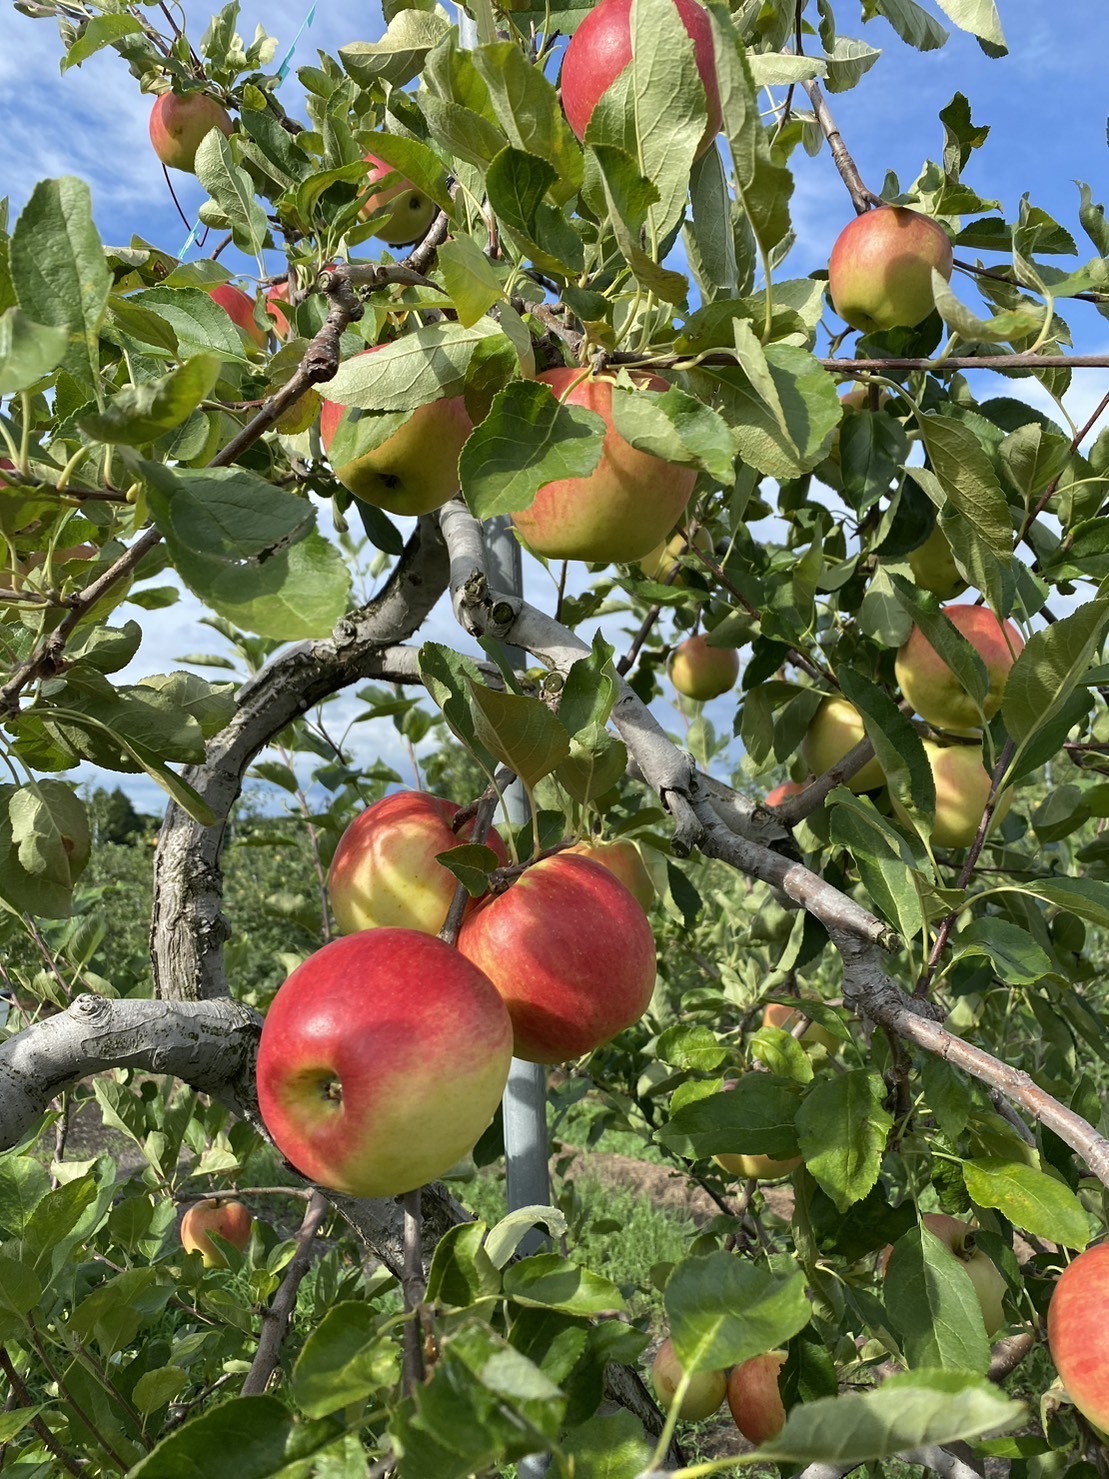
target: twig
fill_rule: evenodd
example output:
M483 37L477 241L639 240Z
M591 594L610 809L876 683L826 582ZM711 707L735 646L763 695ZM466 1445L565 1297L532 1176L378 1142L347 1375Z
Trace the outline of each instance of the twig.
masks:
M828 142L833 160L847 188L857 214L861 215L874 206L882 206L885 202L866 187L836 125L818 82L814 79L802 83L813 107L817 121Z
M300 1227L296 1236L296 1250L286 1269L282 1284L262 1317L262 1327L256 1354L241 1389L241 1397L263 1394L279 1363L280 1353L296 1302L298 1288L310 1266L312 1245L323 1220L331 1206L319 1190L314 1190L311 1195Z
M792 828L821 808L832 790L852 779L874 758L874 747L868 737L860 741L831 769L813 780L800 792L786 798L774 809L780 822L787 827Z
M405 1394L410 1397L424 1380L423 1337L421 1313L425 1291L422 1240L421 1192L419 1188L405 1194L403 1199L404 1219L404 1274L401 1282L405 1312L411 1317L405 1322L403 1342L403 1384Z
M61 1446L40 1417L36 1416L30 1419L29 1425L45 1446L75 1479L83 1479L85 1471ZM32 1407L36 1405L10 1359L6 1348L0 1345L0 1367L9 1383L11 1392L19 1406Z

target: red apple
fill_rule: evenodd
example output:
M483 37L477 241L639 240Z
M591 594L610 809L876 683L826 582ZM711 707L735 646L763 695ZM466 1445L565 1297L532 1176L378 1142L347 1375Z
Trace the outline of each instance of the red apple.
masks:
M289 302L290 283L286 280L267 289L264 296L265 311L273 319L273 331L278 339L283 340L289 337L291 326L287 315L280 304Z
M935 308L931 276L933 267L949 280L954 262L950 238L936 221L903 207L884 206L856 217L839 235L833 247L829 263L829 286L835 311L852 327L866 332L916 326Z
M921 1218L924 1228L946 1245L952 1255L962 1263L972 1281L982 1313L987 1337L992 1338L1005 1322L1003 1301L1007 1286L1004 1278L990 1258L975 1247L973 1229L961 1219L944 1214L928 1213ZM891 1244L884 1251L881 1263L883 1278L886 1274L893 1249Z
M469 1152L490 1123L505 1089L512 1050L512 1027L500 997L488 979L455 949L431 935L403 929L376 929L331 941L295 970L277 992L264 1021L258 1050L257 1085L261 1118L278 1149L304 1177L356 1197L393 1197L435 1180Z
M697 701L707 701L720 696L734 686L739 674L739 658L736 649L711 647L705 634L697 634L686 639L669 655L668 671L671 682L680 694Z
M638 1020L650 1002L656 974L655 941L640 904L609 870L588 859L562 852L533 864L505 893L480 904L463 924L457 948L490 977L507 1005L515 1031L515 1055L531 1062L560 1063L592 1051Z
M600 462L587 477L556 480L540 488L530 509L512 514L513 522L532 552L549 559L579 559L598 563L639 561L664 540L684 511L696 481L696 471L633 449L614 428L612 414L612 378L594 376L580 369L565 367L546 371L537 376L564 403L585 408L601 416L606 426ZM654 375L639 380L640 388L665 392L667 382Z
M936 793L936 806L931 841L934 846L946 848L967 847L973 841L982 820L991 787L991 777L984 764L983 749L980 744L942 746L925 739L923 745L932 771ZM1012 797L1011 790L1003 790L991 822L991 828L999 824L1008 812ZM911 820L897 799L891 795L894 811L902 822L911 827Z
M455 833L450 824L460 808L450 801L422 793L403 791L388 796L369 806L345 829L332 858L328 878L328 892L335 923L343 935L385 926L436 934L443 925L458 882L453 874L436 860L437 855L466 843L473 830L472 820ZM508 861L503 841L492 828L486 842L503 864Z
M750 1359L733 1368L728 1377L727 1386L728 1405L737 1428L751 1442L760 1444L775 1438L785 1425L786 1414L780 1391L779 1376L786 1359L786 1352L774 1351Z
M360 207L360 214L366 219L395 201L392 211L374 226L373 235L390 245L403 245L413 243L423 238L438 212L436 203L413 186L409 180L402 178L395 183L370 193ZM367 173L367 183L372 186L394 172L394 168L371 153L364 156L370 167Z
M156 98L149 119L149 135L154 151L163 164L187 172L194 172L197 147L212 128L217 128L228 137L234 132L234 125L226 110L213 98L203 92L192 92L183 97L167 91Z
M583 856L605 867L632 893L645 912L649 912L656 899L656 890L636 844L627 838L606 842L596 840L582 841L565 850L569 854Z
M834 766L865 737L864 723L857 710L847 700L829 697L820 704L800 745L800 756L815 776L822 775ZM847 784L849 789L856 794L876 789L884 784L884 774L876 758L872 758Z
M1079 1254L1064 1270L1053 1291L1048 1311L1047 1330L1051 1355L1070 1400L1088 1420L1103 1431L1109 1429L1109 1244L1101 1243Z
M224 1254L209 1236L214 1234L242 1252L250 1240L253 1219L247 1208L239 1201L211 1197L192 1204L183 1215L180 1226L180 1238L186 1252L199 1251L205 1268L225 1268L227 1264Z
M679 1418L688 1421L700 1421L712 1416L719 1408L726 1391L726 1377L724 1371L700 1371L693 1376L679 1408ZM653 1362L651 1372L651 1384L660 1406L666 1411L671 1410L683 1370L674 1352L671 1340L667 1337L660 1345Z
M565 52L560 79L561 98L567 121L579 140L583 140L597 102L632 61L630 25L632 0L600 0L577 28ZM713 35L707 12L693 0L675 0L679 17L694 46L696 65L704 87L708 121L697 154L705 153L723 124L716 73Z
M987 607L968 605L946 605L943 614L976 651L988 670L989 690L981 710L919 628L915 626L896 656L895 673L902 692L917 714L938 729L958 734L973 734L999 710L1010 671L1024 644L1020 633L1011 622L1002 623Z
M789 781L771 790L768 794L763 804L767 807L776 808L791 796L797 795L804 791L807 787L805 783Z
M790 1033L798 1019L798 1012L782 1003L772 1002L765 1006L762 1021L762 1026L773 1026ZM810 1022L803 1032L800 1041L807 1046L820 1045L830 1052L834 1052L840 1047L840 1039L816 1022Z
M967 587L967 583L956 566L951 547L938 522L937 522L926 540L906 556L916 585L935 594L943 600L947 600L963 592Z
M459 492L458 460L472 427L462 395L429 402L413 411L406 422L380 445L335 469L336 479L362 501L397 515L420 515L440 507ZM321 444L327 454L347 408L325 400L320 417ZM371 353L384 346L376 346L362 353Z
M222 284L208 291L209 295L228 315L235 324L242 330L255 346L265 349L266 345L266 333L254 320L254 300L239 289L230 284Z

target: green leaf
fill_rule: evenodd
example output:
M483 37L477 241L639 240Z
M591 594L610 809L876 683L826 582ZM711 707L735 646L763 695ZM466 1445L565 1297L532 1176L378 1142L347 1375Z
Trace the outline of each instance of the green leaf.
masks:
M42 1298L42 1285L32 1269L25 1264L0 1254L0 1311L22 1316L35 1308Z
M914 0L863 0L863 20L868 21L877 15L885 17L901 39L918 50L925 52L941 48L948 40L948 34L938 22Z
M563 115L555 87L525 55L516 41L507 40L487 43L473 52L474 65L486 84L491 108L512 147L545 160L553 167L555 178L550 187L552 199L559 203L567 201L578 191L584 175L581 150Z
M647 1467L654 1446L646 1440L641 1422L630 1411L620 1411L609 1415L598 1415L569 1431L562 1439L559 1448L571 1467L556 1469L559 1479L603 1479L637 1479Z
M732 220L732 202L719 150L712 147L694 163L691 176L692 227L688 223L683 232L688 246L692 235L691 265L707 299L712 297L715 289L717 295L733 295L737 292L739 274L734 230ZM683 327L683 336L688 335L690 326L688 318Z
M468 367L476 346L491 336L501 338L501 330L490 319L484 319L469 327L450 321L422 327L374 350L373 354L359 354L343 362L334 378L318 387L325 398L338 404L376 411L411 411L436 399L464 393Z
M970 956L982 956L990 961L1001 980L1014 985L1032 984L1052 975L1054 968L1050 958L1029 932L1007 920L991 917L976 919L956 934L952 962Z
M800 1270L783 1277L737 1255L716 1251L704 1257L685 1258L675 1269L665 1287L665 1305L673 1348L685 1372L720 1370L780 1346L809 1324L812 1312L805 1291L805 1279Z
M81 418L79 424L87 435L98 441L138 446L152 441L185 421L193 411L211 392L219 376L221 363L214 355L196 355L161 378L124 388L115 395L102 412Z
M106 14L94 17L86 22L79 37L68 50L61 63L61 72L65 72L74 66L78 66L97 52L126 36L143 32L142 22L137 16L121 14Z
M443 40L450 25L442 12L426 13L413 9L405 9L398 12L389 23L383 38L375 43L358 42L339 48L339 57L345 68L360 86L372 88L379 79L397 88L403 87L418 75L429 52Z
M506 147L499 152L488 169L485 182L490 204L501 225L539 269L557 276L577 275L584 268L584 257L581 238L572 228L562 211L549 203L547 196L557 191L558 173L546 160L513 147Z
M311 1418L321 1418L349 1404L362 1401L373 1392L392 1385L397 1378L398 1352L388 1336L378 1329L381 1319L380 1314L364 1301L342 1302L330 1308L308 1336L293 1368L291 1392L297 1407Z
M230 228L235 246L246 255L259 258L263 248L270 243L269 229L264 209L258 200L249 174L236 164L227 138L220 129L213 127L197 147L195 161L195 172L201 184L215 202Z
M1024 1404L1010 1401L987 1380L964 1373L922 1370L895 1375L875 1390L798 1404L791 1410L782 1433L760 1449L760 1459L801 1464L813 1462L864 1462L891 1457L908 1449L974 1439L1018 1424L1027 1416Z
M1039 1238L1048 1239L1069 1248L1084 1249L1089 1242L1090 1231L1088 1215L1070 1188L1053 1176L1022 1163L986 1158L963 1162L963 1173L968 1193L979 1206L996 1208L1017 1227Z
M69 337L63 328L35 323L14 305L0 315L0 396L7 396L30 387L60 364L67 352Z
M1099 596L1052 624L1033 633L1017 658L1007 680L1002 706L1002 716L1009 733L1022 747L1060 711L1069 696L1081 683L1102 642L1109 617L1109 597Z
M477 898L489 890L489 873L500 865L500 860L492 848L476 844L464 844L436 855L436 861L449 870L459 882L464 885L470 897Z
M1000 561L1007 565L1011 560L1013 541L1012 519L994 467L982 442L969 426L952 418L932 413L919 417L919 425L931 466L946 496Z
M449 215L453 215L454 205L448 186L448 174L439 156L425 144L401 134L374 133L364 136L365 147L384 163L390 165L419 190L434 200L439 207Z
M557 719L540 699L495 691L472 681L470 685L474 730L479 741L491 755L514 771L529 790L567 758L570 747L566 732Z
M892 1119L882 1105L886 1090L881 1076L864 1070L854 1070L816 1084L806 1096L796 1117L799 1146L809 1172L842 1212L863 1198L876 1182Z
M545 1226L553 1238L563 1238L567 1230L566 1217L557 1207L534 1204L512 1210L494 1226L485 1241L485 1249L493 1265L499 1269L504 1267L514 1254L521 1241L531 1229L539 1225Z
M110 274L93 220L89 187L81 180L68 177L38 183L18 220L10 242L10 272L20 308L36 323L68 331L69 344L62 365L82 387L100 394L99 330L110 291Z
M594 724L580 731L571 738L568 757L554 769L555 778L574 800L583 805L607 794L620 780L627 769L628 753L623 741L610 733L601 724Z
M571 736L592 726L607 723L619 691L619 683L612 665L613 649L598 630L594 635L590 655L574 660L567 672L564 685L559 696L558 718Z
M665 1030L659 1038L656 1050L657 1061L686 1071L711 1073L719 1069L729 1056L727 1048L722 1047L716 1036L706 1025L679 1024Z
M1007 47L994 0L936 0L940 7L956 25L988 42L1004 51Z
M682 1105L655 1136L660 1142L681 1155L693 1159L720 1154L766 1154L776 1159L785 1159L798 1154L798 1139L794 1121L801 1100L797 1084L762 1073L749 1073L741 1077L733 1089Z
M861 714L867 736L872 742L876 756L891 790L915 818L929 819L935 810L936 799L934 778L921 740L912 724L885 691L858 671L845 665L839 675L843 694Z
M10 1237L19 1238L35 1207L50 1190L50 1178L44 1166L32 1156L7 1154L0 1159L0 1226Z
M145 1416L152 1414L168 1404L188 1386L190 1379L187 1371L180 1366L168 1365L147 1370L135 1384L131 1394L131 1400L138 1411Z
M629 390L616 385L612 395L613 424L621 436L636 449L670 463L697 467L728 488L735 482L735 443L729 427L717 413L700 401L674 386L663 393L646 390Z
M504 296L504 287L490 260L470 236L461 235L449 239L438 248L437 261L444 287L458 314L459 321L466 327L472 326L496 303Z
M489 775L495 766L492 756L478 741L470 697L471 689L482 684L480 672L472 660L441 644L427 641L420 649L419 658L420 676L431 697L441 710L450 729L477 758Z
M89 858L91 846L90 828L86 809L80 798L69 786L57 781L41 780L34 785L19 788L9 797L8 810L12 840L17 848L19 862L28 874L70 890Z
M462 493L474 517L482 519L529 509L539 489L548 483L571 477L587 477L597 466L601 457L606 423L596 413L560 402L547 385L522 379L509 384L495 396L489 414L466 441L458 464Z
M664 267L642 244L647 219L658 199L658 190L654 182L642 172L631 154L612 145L596 143L592 151L605 204L618 246L639 283L667 303L682 306L688 298L688 281L682 274ZM593 115L600 113L604 105L603 100Z
M952 672L980 709L989 692L989 677L984 663L972 644L957 630L952 621L912 584L897 574L891 574L890 578L898 601L911 616L935 652Z
M113 300L111 315L142 342L169 350L175 357L186 359L199 354L217 354L224 362L246 363L241 334L223 309L213 301L207 292L195 287L171 288L163 286L138 293L125 300Z
M716 407L734 432L741 460L768 476L789 479L811 472L827 454L842 414L835 386L807 351L785 344L771 344L758 357L764 363L780 412L769 402L770 385L756 386L742 368L704 367L699 373L713 383L721 396Z
M463 1309L483 1298L499 1295L501 1288L501 1281L498 1271L483 1244L487 1229L483 1223L475 1222L450 1228L436 1244L429 1273L426 1298L429 1304Z
M503 1281L504 1295L524 1306L551 1308L566 1314L587 1317L618 1311L624 1309L624 1299L616 1285L609 1280L586 1269L555 1253L542 1253L520 1260L504 1270Z
M261 560L240 565L175 550L177 572L196 596L241 630L284 641L328 636L348 608L351 583L350 570L339 550L314 530L290 547Z
M891 1320L900 1337L908 1366L985 1373L990 1364L990 1350L977 1293L967 1269L942 1240L929 1229L918 1224L895 1242L885 1277L884 1301Z
M233 1397L191 1419L164 1438L129 1471L129 1479L192 1479L211 1473L215 1455L234 1455L235 1479L268 1479L279 1474L286 1465L286 1448L293 1431L293 1416L276 1397L262 1395L251 1397Z

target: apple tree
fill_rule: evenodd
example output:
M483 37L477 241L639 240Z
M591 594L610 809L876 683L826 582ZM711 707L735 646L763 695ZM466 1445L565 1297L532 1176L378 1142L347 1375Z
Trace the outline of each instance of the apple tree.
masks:
M451 1479L516 1472L629 1479L770 1468L820 1479L907 1462L953 1476L1096 1474L1109 1410L1109 1288L1102 1266L1109 1142L1101 1133L1106 1037L1109 441L1086 378L1109 362L1071 347L1109 301L1109 229L1090 188L1079 184L1071 223L1024 199L1012 219L962 177L988 134L955 88L916 180L863 180L829 103L883 64L858 27L883 16L892 46L927 53L961 27L1004 69L1007 44L993 0L738 1L602 0L594 8L474 1L470 13L392 0L383 31L300 68L302 117L285 110L270 38L238 36L235 4L189 35L166 7L21 0L27 25L57 23L64 68L111 62L120 83L157 95L151 147L205 188L204 243L187 263L146 239L105 246L89 187L72 177L42 181L0 235L0 610L2 614L0 872L7 1019L0 1054L0 1468L22 1476L225 1473ZM553 1114L627 1134L715 1213L647 1288L582 1265L568 1190L499 1220L474 1217L466 1177L495 1175L503 1153L498 1120L424 1188L408 1185L473 1071L470 1015L446 1028L431 1009L456 971L477 979L501 1045L476 1076L503 1081L517 989L535 1011L568 1020L579 967L598 999L615 990L646 908L657 957L642 1000L571 1056L540 1046ZM435 967L389 966L406 1031L363 1051L359 1022L377 988L338 970L326 871L348 823L403 784L386 756L406 743L456 820L429 863L448 904ZM307 958L341 998L329 1035L358 1045L360 1075L401 1122L376 1141L346 1082L301 1113L344 1110L343 1155L388 1158L394 1181L300 1175L302 1123L280 1133L257 1090L292 1063L291 1035L267 1051L262 1022L289 974ZM317 887L280 954L251 959L226 895L227 847L248 781L283 797ZM111 787L142 774L165 793L152 866L151 986L114 953L110 900L87 880L95 839L84 782ZM842 188L844 236L826 243L832 273L793 271L791 197L806 153ZM144 642L144 616L183 597L202 607L220 650L176 667ZM471 967L482 922L528 898L536 921L526 969L519 925ZM567 848L622 843L643 900ZM419 889L405 836L388 863L403 914ZM736 1427L686 1428L726 1392ZM579 875L610 907L543 882ZM128 1154L77 1143L94 1121ZM367 928L341 945L350 960L377 946ZM512 787L530 810L495 818L495 808ZM1066 1268L1068 1300L1047 1326L1053 1289ZM504 566L522 547L526 584Z

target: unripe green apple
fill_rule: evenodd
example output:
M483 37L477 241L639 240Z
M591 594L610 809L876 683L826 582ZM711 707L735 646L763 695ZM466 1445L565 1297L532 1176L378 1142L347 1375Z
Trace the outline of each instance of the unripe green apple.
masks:
M733 1368L728 1377L727 1390L728 1405L737 1428L751 1442L760 1444L775 1438L785 1426L786 1414L780 1391L779 1376L786 1359L785 1351L773 1351L752 1358Z
M969 846L976 835L984 813L991 786L991 778L985 767L982 746L977 744L942 746L926 739L923 744L932 771L936 793L936 808L931 840L934 846L952 848ZM1011 804L1012 794L1008 789L1001 793L991 824L991 830L1005 818ZM895 797L891 795L894 811L902 822L911 827L912 823L907 813Z
M733 687L739 675L739 657L735 649L710 646L706 634L697 634L686 639L672 652L668 661L668 671L671 682L680 694L697 701L708 701L721 695Z
M803 1157L799 1156L780 1160L761 1154L725 1153L713 1156L714 1162L737 1179L767 1181L781 1180L803 1165Z
M689 550L690 545L683 533L677 532L667 541L661 542L637 562L644 576L655 581L680 586L685 584L684 576L680 572L671 577L671 573L678 569L681 557ZM693 545L709 556L713 553L712 539L707 529L699 527L694 534Z
M337 480L362 501L396 515L418 516L440 507L459 492L458 464L462 449L473 428L462 396L452 396L427 403L415 409L400 428L374 448L334 469ZM329 452L343 414L359 414L324 399L320 420L320 436L325 455ZM375 346L361 353L370 354L384 346Z
M203 92L192 92L182 97L170 91L156 97L149 119L149 135L154 151L163 164L190 173L195 172L195 156L199 145L212 128L217 128L226 136L233 134L234 126L226 110L213 98Z
M1047 1330L1051 1355L1070 1400L1088 1420L1102 1430L1109 1430L1109 1244L1101 1243L1082 1252L1065 1268L1053 1291L1048 1311Z
M599 563L637 563L664 540L684 512L696 480L695 470L634 449L615 429L612 412L613 379L568 367L545 371L536 377L566 404L581 407L600 415L606 427L600 460L593 472L584 477L559 479L540 488L530 508L512 514L513 523L532 552L549 559L576 559ZM646 376L639 379L639 388L665 392L670 387L659 376Z
M1003 1301L1007 1286L1005 1279L991 1259L975 1247L973 1229L961 1219L938 1213L926 1213L921 1218L924 1227L944 1244L963 1265L971 1279L981 1309L987 1337L992 1338L1005 1322ZM881 1263L883 1278L888 1271L889 1261L893 1251L891 1245L885 1249Z
M371 192L360 207L360 214L367 219L391 204L393 210L374 225L373 235L390 245L407 245L422 239L438 212L436 203L412 185L411 181L401 178L396 183ZM364 158L370 167L367 173L367 182L371 187L394 172L394 168L369 152Z
M841 698L829 697L820 704L800 745L801 758L815 776L819 776L831 769L866 736L863 720L853 705ZM857 794L876 789L884 784L884 774L875 756L847 783L848 789Z
M933 593L943 600L947 600L967 590L967 583L960 573L954 559L951 546L937 521L927 539L913 550L906 557L917 586Z
M332 857L328 877L328 894L336 925L343 934L387 926L435 934L442 928L458 883L453 874L436 860L438 855L464 844L473 832L472 820L456 833L450 825L460 808L452 802L423 793L403 791L389 795L368 807L345 830ZM505 865L508 856L498 832L491 828L486 843Z
M852 327L866 332L916 326L934 309L931 269L949 279L954 265L951 241L939 223L904 207L884 206L856 217L840 234L833 247L829 263L829 287L835 311Z
M1012 622L1002 623L986 606L945 605L943 614L976 651L986 667L990 687L980 712L975 702L917 626L897 654L894 671L905 698L919 716L938 729L955 734L976 734L984 718L988 722L1000 709L1009 673L1025 642Z
M209 295L216 304L220 306L256 347L264 349L266 345L266 333L256 322L254 316L254 300L245 293L231 284L226 283L209 290Z
M724 1371L701 1371L693 1376L679 1408L679 1418L688 1421L700 1421L712 1416L718 1409L725 1396L727 1381ZM652 1364L651 1383L660 1406L667 1412L672 1408L683 1370L674 1352L671 1340L667 1337L660 1346Z
M244 1250L250 1238L253 1219L247 1208L240 1201L216 1198L202 1200L191 1205L183 1215L180 1227L181 1242L186 1252L199 1251L205 1268L224 1268L228 1265L224 1254L209 1236L215 1234L240 1251Z
M656 899L656 890L636 844L629 839L620 838L607 842L596 840L581 841L566 849L567 853L586 857L606 868L631 892L645 912L649 912Z

